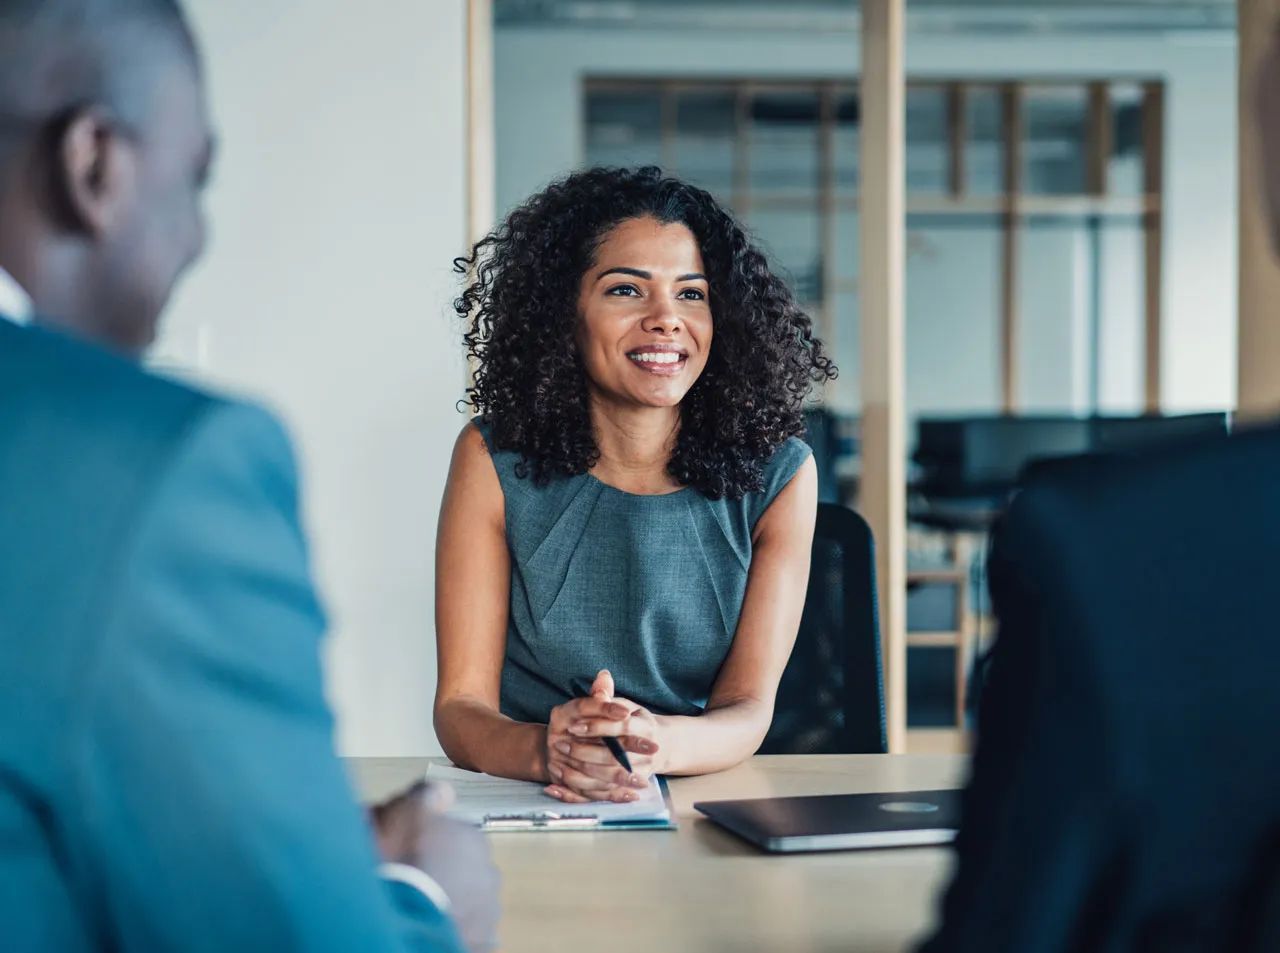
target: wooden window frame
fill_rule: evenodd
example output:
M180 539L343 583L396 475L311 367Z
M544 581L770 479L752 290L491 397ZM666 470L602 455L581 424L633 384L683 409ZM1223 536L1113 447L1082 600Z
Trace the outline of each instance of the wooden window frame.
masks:
M993 214L1001 221L999 381L1001 410L1012 415L1018 411L1020 309L1018 295L1020 225L1029 215L1135 215L1141 219L1144 241L1144 344L1143 407L1150 414L1161 410L1162 298L1164 83L1144 77L1106 76L992 77L908 79L908 89L942 88L946 101L947 176L945 189L937 194L908 193L907 214L958 215ZM825 338L832 344L840 333L833 304L835 292L856 290L856 283L839 279L834 250L836 213L858 207L858 197L836 187L835 131L839 96L859 93L859 82L842 79L665 78L588 77L583 84L584 97L598 91L658 94L661 104L661 155L665 166L676 174L676 113L678 97L687 92L730 92L735 102L734 163L731 192L723 197L742 218L762 208L818 209L821 300L811 302ZM814 196L761 193L752 189L750 176L751 100L768 92L813 92L821 105L816 143L819 172ZM1023 100L1027 87L1065 87L1087 90L1085 191L1079 195L1029 195L1023 192L1021 149L1025 132ZM971 195L966 181L967 99L975 88L994 88L1001 94L1003 188L999 195ZM1136 82L1143 89L1143 195L1135 197L1109 195L1107 168L1113 145L1111 86Z

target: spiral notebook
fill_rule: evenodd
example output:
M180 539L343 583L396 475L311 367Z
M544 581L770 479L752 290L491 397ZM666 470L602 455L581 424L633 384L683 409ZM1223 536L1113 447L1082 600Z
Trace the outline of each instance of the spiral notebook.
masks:
M565 804L543 793L543 784L498 778L433 762L426 772L429 779L447 782L455 792L455 804L448 814L493 831L672 829L674 825L664 781L654 776L638 800L628 803L596 802L581 804Z
M489 831L620 830L665 830L676 829L665 779L654 777L639 799L631 803L594 802L582 804L566 804L545 794L543 784L505 779L465 770L442 761L357 765L356 778L364 803L378 803L409 787L422 777L447 783L454 791L454 805L447 813Z

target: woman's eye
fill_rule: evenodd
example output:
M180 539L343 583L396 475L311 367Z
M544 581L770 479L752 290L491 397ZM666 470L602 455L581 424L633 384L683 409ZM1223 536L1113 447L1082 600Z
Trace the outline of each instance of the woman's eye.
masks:
M639 292L635 285L621 285L610 288L606 293L615 296L638 296Z
M678 298L688 300L694 300L696 301L705 300L705 294L699 289L690 288L683 291L678 295Z

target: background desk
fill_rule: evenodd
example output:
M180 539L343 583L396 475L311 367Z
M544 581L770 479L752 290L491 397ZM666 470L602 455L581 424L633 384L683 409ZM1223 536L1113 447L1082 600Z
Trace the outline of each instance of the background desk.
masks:
M555 833L490 835L494 856L504 878L502 940L504 953L562 953L576 949L620 953L895 953L909 949L934 920L937 892L950 872L949 851L937 848L783 856L764 855L703 819L691 806L698 800L939 788L963 783L966 759L960 756L884 755L818 756L759 756L730 771L703 777L671 780L670 791L681 829L674 832ZM427 759L354 759L349 763L362 791L396 773L406 777L425 770Z

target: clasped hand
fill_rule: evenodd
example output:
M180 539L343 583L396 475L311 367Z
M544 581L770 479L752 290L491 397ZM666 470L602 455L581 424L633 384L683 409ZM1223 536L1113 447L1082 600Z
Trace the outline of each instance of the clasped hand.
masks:
M610 673L606 669L597 675L589 696L572 700L553 709L547 729L547 771L553 783L545 789L546 793L568 803L608 800L621 803L636 800L649 783L650 776L660 771L659 721L651 712L626 699L614 697L614 683ZM626 772L603 741L605 737L616 737L628 755L633 771Z

